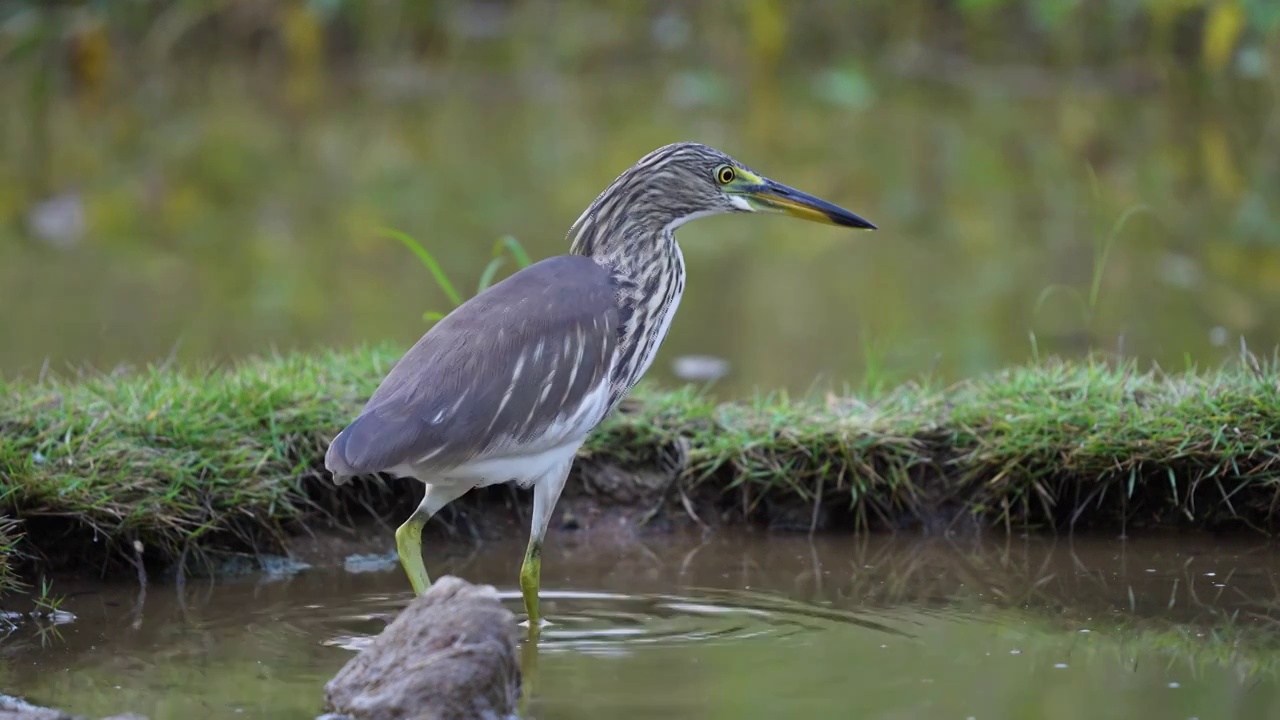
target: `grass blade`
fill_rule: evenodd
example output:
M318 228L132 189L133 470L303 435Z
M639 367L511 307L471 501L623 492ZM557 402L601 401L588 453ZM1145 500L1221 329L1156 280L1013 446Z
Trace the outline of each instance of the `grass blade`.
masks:
M381 227L378 232L385 236L398 240L414 253L428 269L432 274L441 288L449 298L455 307L462 302L460 296L439 265L427 250L411 237L405 233Z
M495 256L499 255L504 247L512 254L518 265L522 268L531 265L531 259L515 237L510 235L504 235L495 245Z
M480 277L477 288L477 294L482 292L490 286L493 276L501 265L504 258L500 256L494 258L488 263Z

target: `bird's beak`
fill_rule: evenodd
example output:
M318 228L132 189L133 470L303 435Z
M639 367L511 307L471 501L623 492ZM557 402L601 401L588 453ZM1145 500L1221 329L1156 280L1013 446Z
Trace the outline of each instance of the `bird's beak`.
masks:
M759 183L753 183L742 190L741 194L755 210L762 212L782 213L794 217L819 223L864 229L877 229L873 223L847 210L808 194L766 178L760 178Z

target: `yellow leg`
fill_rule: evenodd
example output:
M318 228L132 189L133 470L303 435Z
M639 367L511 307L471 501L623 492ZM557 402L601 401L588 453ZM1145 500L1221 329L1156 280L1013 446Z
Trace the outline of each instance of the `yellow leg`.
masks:
M466 492L467 485L438 485L428 484L420 504L411 515L395 532L398 556L416 595L423 595L430 586L430 580L422 558L422 529L429 519L442 508Z
M534 635L540 624L539 605L539 598L541 554L541 538L534 537L530 539L520 572L520 582L524 603L529 620L530 635Z
M415 511L395 532L397 550L400 561L409 578L416 595L423 595L430 586L430 580L423 561L421 534L422 528L428 518L425 514Z
M529 637L536 640L543 622L539 609L540 574L542 546L554 507L564 486L571 462L553 468L534 484L534 498L530 537L520 574L520 583L529 624Z

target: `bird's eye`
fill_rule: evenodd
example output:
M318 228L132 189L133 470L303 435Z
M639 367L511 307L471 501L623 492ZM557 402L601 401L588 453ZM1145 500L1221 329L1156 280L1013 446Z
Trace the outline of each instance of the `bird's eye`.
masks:
M735 173L732 167L726 165L717 169L716 174L716 178L720 184L727 184L733 181L735 177Z

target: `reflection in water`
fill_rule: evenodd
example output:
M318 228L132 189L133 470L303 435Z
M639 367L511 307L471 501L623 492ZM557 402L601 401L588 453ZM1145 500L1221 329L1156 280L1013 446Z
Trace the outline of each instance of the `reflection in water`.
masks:
M613 547L570 536L548 559L543 604L550 622L537 646L524 648L528 716L544 718L609 717L822 716L856 710L869 717L1042 717L1043 708L1055 707L1055 717L1263 717L1280 710L1275 622L1279 619L1275 550L1188 539L1162 540L979 543L962 547L944 542L872 537L807 538L726 533L702 543L666 540ZM399 571L351 574L338 567L275 580L189 581L185 594L153 584L141 609L131 587L76 592L68 579L61 583L77 621L54 628L24 624L4 641L0 684L35 700L98 716L129 709L161 716L313 718L324 682L410 599ZM496 585L512 611L521 612L519 589L509 586L511 548L488 544L481 548L451 546L437 571Z

